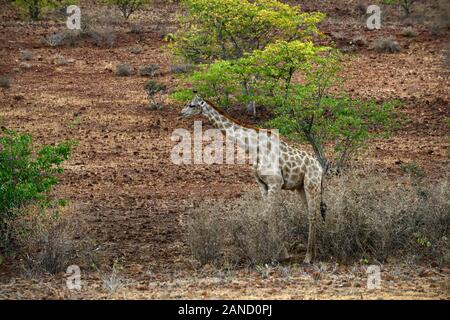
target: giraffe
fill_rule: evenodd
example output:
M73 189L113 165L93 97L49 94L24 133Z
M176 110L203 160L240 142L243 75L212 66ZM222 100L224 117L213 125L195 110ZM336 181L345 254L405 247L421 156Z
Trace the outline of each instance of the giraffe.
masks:
M319 210L325 220L326 206L322 200L323 187L322 189L323 170L320 164L314 156L302 150L292 147L283 141L279 140L278 151L278 164L273 171L268 174L264 168L261 161L253 161L253 169L262 197L270 202L282 190L291 190L297 192L302 203L304 204L308 211L309 228L307 250L304 260L305 263L311 263L315 257L316 249L316 220ZM214 126L226 134L227 138L231 137L236 140L241 147L248 151L252 145L256 143L255 138L260 129L241 124L227 115L220 109L211 102L201 98L195 91L194 96L190 102L181 110L181 117L186 118L201 114L207 118ZM260 157L259 152L256 157Z

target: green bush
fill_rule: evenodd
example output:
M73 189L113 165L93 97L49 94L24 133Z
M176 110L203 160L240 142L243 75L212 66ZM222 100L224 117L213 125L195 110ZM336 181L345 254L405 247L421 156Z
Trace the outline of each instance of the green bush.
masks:
M149 4L152 1L148 0L105 0L105 3L117 7L125 19L127 19L136 11L140 9L144 6Z
M41 14L43 10L54 9L60 8L66 6L73 4L77 4L79 2L75 0L13 0L13 4L22 10L22 11L27 12L28 16L33 20L39 19Z
M307 40L319 33L316 25L324 19L324 13L302 13L299 6L291 6L276 0L257 0L253 1L245 0L183 0L183 4L187 14L180 17L182 28L175 36L173 47L176 54L191 62L210 62L216 59L222 59L226 60L240 58L245 54L257 49L262 49L269 43L279 40Z
M63 203L62 200L54 199L50 194L53 188L58 183L57 174L63 173L62 163L68 159L74 145L74 141L68 141L62 142L54 146L50 145L45 145L39 148L35 148L32 144L32 139L30 135L26 134L21 134L5 129L0 135L0 245L8 245L8 240L7 225L13 220L26 212L21 209L29 205L33 205L44 208Z
M162 108L162 95L166 90L167 89L165 85L157 82L153 80L150 80L145 83L144 88L145 92L146 92L150 103L149 106L152 109L158 109Z
M296 41L279 41L267 45L264 50L254 50L253 53L232 61L219 60L209 65L205 65L198 71L187 77L187 81L203 96L212 100L225 109L232 104L247 104L254 102L259 106L270 108L274 117L266 125L279 129L280 133L293 140L309 143L312 147L323 168L327 170L331 168L335 171L341 171L345 166L349 158L356 154L371 138L386 136L395 125L394 116L396 101L380 103L370 100L353 99L342 93L332 93L331 89L342 80L339 76L341 55L329 47L316 46L311 42ZM182 101L190 99L192 93L187 89L172 93L171 98ZM296 78L302 81L292 81Z

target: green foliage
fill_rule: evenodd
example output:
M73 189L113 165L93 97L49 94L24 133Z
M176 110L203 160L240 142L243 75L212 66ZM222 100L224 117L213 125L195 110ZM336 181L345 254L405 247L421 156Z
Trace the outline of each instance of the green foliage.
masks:
M383 4L390 5L396 5L402 8L404 11L406 15L410 15L412 11L412 7L415 2L417 2L417 0L383 0L381 1Z
M274 117L267 125L278 128L282 134L292 139L311 144L318 159L325 170L332 168L338 171L343 169L348 159L367 143L369 139L386 135L394 125L393 114L396 102L378 103L371 100L352 99L344 94L335 93L330 90L337 87L342 79L338 76L342 58L341 54L332 48L313 44L311 36L319 33L316 26L324 17L319 13L303 13L297 8L273 0L248 1L226 0L215 1L199 0L186 0L185 4L188 14L186 20L187 27L177 34L174 47L182 57L189 60L206 62L185 79L201 95L214 101L223 108L236 104L264 106L272 110ZM172 93L171 98L180 101L190 100L192 94L190 90L184 89Z
M76 0L13 0L13 4L22 10L22 11L27 12L28 16L33 20L38 20L43 10L55 9L59 8L73 4L77 4L79 2Z
M0 240L3 242L7 240L4 232L7 224L16 217L21 214L21 209L28 205L34 205L44 207L49 207L55 204L63 204L63 200L56 200L51 197L50 193L53 188L58 182L57 175L63 172L62 163L68 159L74 146L74 141L69 141L61 142L55 146L45 145L36 150L32 145L32 139L30 135L24 134L19 134L13 131L5 130L0 134L0 229L1 233Z
M128 19L136 10L140 9L146 5L150 4L151 0L104 0L104 2L110 5L117 7L125 19Z
M211 99L222 107L227 108L231 102L231 95L237 93L239 87L237 70L239 66L235 63L229 61L219 60L210 65L204 65L200 66L200 70L194 72L186 78L203 97ZM174 92L171 96L172 99L182 102L192 98L192 91L188 89L183 89Z
M246 0L184 0L183 3L187 14L180 17L181 23L184 27L175 36L175 42L173 46L175 53L187 60L195 62L212 61L216 59L226 60L240 58L246 53L250 53L254 50L264 48L268 44L277 40L309 40L314 35L319 33L316 25L324 19L324 13L303 13L298 6L291 6L276 0L256 0L252 1Z
M225 108L234 103L247 103L254 100L257 104L272 109L274 116L266 125L279 129L280 133L291 139L311 144L316 155L324 168L340 171L344 168L346 163L360 148L364 147L369 139L386 136L394 126L393 113L397 102L378 103L372 100L353 99L343 94L332 93L331 88L340 82L339 76L341 54L327 47L316 46L311 42L302 42L297 40L292 42L280 41L267 45L264 50L257 50L239 59L231 61L218 60L194 73L187 79L200 94L213 100ZM191 97L191 90L183 90L173 94L172 98L185 101Z
M166 86L153 80L149 80L144 84L144 89L146 92L150 102L150 107L155 108L160 108L161 106L161 94L167 90ZM159 95L159 101L157 98Z

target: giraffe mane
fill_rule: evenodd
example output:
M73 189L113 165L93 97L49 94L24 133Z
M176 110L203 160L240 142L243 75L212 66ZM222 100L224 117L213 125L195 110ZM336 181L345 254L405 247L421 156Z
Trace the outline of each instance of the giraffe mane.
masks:
M257 130L255 131L260 131L260 128L257 127L252 125L246 124L234 118L229 115L219 107L213 102L207 99L202 99L207 103L216 111L230 121L239 125L245 128L252 129Z

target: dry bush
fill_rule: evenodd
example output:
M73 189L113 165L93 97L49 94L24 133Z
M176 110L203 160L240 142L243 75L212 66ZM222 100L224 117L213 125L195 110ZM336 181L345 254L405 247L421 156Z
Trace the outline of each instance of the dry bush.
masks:
M421 185L409 180L393 182L384 174L356 174L335 178L329 182L326 199L328 204L327 220L319 237L319 251L323 259L331 258L340 261L350 261L355 259L370 258L382 261L400 255L416 254L421 258L429 257L442 263L448 253L444 252L447 244L448 228L450 224L450 209L449 194L446 179L439 184Z
M372 47L374 49L378 52L387 53L396 53L401 51L401 48L398 42L390 38L389 38L382 37L377 39L373 42Z
M419 259L431 259L440 264L447 264L449 259L448 232L450 224L450 205L447 181L427 185L423 182L406 179L394 182L385 175L365 172L328 179L325 197L328 207L326 222L318 219L318 259L323 260L349 262L367 259L380 261L414 255ZM203 264L213 262L217 264L230 262L257 265L279 261L284 258L283 250L287 249L290 254L304 256L308 233L308 220L306 211L296 193L284 191L273 210L261 201L259 196L247 195L235 202L205 203L191 213L187 226L187 240L194 256Z
M293 239L298 233L298 227L296 210L292 210L284 198L280 198L274 210L268 209L263 201L255 194L247 194L238 201L234 202L205 202L191 214L187 224L187 241L195 258L203 264L210 263L229 263L233 264L240 263L252 265L260 265L275 262L285 258L287 246L294 243Z
M11 80L9 76L4 75L0 75L0 87L5 88L10 88L11 84Z
M416 37L417 35L417 31L416 33L412 27L408 27L402 30L402 35L405 37Z
M151 77L158 76L160 73L160 69L159 65L155 64L151 64L143 66L139 69L139 75L143 76L147 76Z
M191 72L194 68L194 65L185 63L186 64L176 64L171 66L170 72L174 74L178 74L187 73Z
M223 242L226 231L226 221L222 219L215 207L204 204L195 213L193 217L187 224L187 235L188 233L187 241L194 257L202 264L211 263L209 262L215 263L222 257L222 253L224 249Z
M106 48L111 48L115 46L116 44L117 36L115 31L111 28L100 28L96 29L91 29L87 34L94 42L96 46Z
M138 46L134 46L136 47L132 47L130 50L131 53L134 54L140 54L142 52L142 48Z
M134 72L134 68L131 66L127 64L121 64L116 66L116 74L123 77L132 75Z
M26 50L21 50L20 53L20 60L30 61L33 57L33 52L29 50L24 49Z
M8 231L11 235L13 251L22 258L24 271L29 274L47 273L54 274L65 270L66 267L74 262L79 252L83 250L83 241L75 240L80 237L83 229L79 222L75 222L70 214L71 208L67 208L63 211L54 209L45 210L34 206L30 206L25 209L20 210L27 210L26 214L21 215L8 225Z
M65 30L63 31L58 33L47 35L44 39L45 44L52 47L67 45L73 47L83 38L84 34L81 32L77 30Z
M141 35L144 33L144 29L142 25L142 24L137 23L133 23L132 25L131 23L130 31L132 34Z

